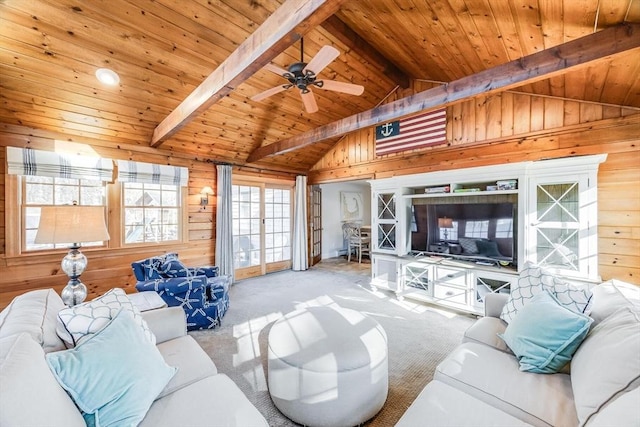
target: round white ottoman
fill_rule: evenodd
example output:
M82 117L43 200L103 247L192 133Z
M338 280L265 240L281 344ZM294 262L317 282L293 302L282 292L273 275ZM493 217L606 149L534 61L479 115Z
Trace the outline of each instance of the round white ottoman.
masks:
M268 383L270 395L277 408L292 421L309 426L354 426L362 423L374 416L382 407L387 398L388 388L388 377L387 340L386 333L377 321L357 311L342 308L320 307L310 307L289 313L274 323L268 336Z

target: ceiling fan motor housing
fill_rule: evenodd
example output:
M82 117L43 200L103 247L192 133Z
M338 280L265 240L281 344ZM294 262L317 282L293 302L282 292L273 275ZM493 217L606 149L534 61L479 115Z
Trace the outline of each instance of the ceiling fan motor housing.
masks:
M308 85L315 85L322 88L322 81L316 81L316 75L313 71L309 70L304 71L305 66L306 68L307 63L301 62L291 64L288 68L288 73L284 74L284 77L293 85L300 89L304 93L308 93Z

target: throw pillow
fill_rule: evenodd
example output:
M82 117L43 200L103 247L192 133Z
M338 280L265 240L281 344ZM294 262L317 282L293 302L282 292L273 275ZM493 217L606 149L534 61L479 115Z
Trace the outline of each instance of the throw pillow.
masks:
M478 254L477 239L472 238L460 237L458 240L460 245L461 245L464 254Z
M176 259L170 259L165 261L161 268L162 271L165 277L171 278L178 277L188 277L188 269L180 260Z
M152 344L156 342L155 337L142 317L139 310L131 301L123 290L119 288L114 288L103 295L89 302L81 304L61 310L58 314L57 332L60 337L71 347L78 345L82 340L87 338L96 333L110 322L121 309L123 309L131 313L137 325L143 330L145 338Z
M46 360L59 383L69 394L82 411L87 425L103 427L114 426L134 426L140 423L155 399L175 374L176 368L168 366L157 348L147 340L129 311L121 310L108 325L73 349L47 354Z
M593 308L590 315L594 320L594 326L624 306L634 307L640 310L640 287L632 284L617 280L612 279L592 288L593 296Z
M499 335L518 358L520 363L520 370L537 373L555 373L568 363L576 350L588 333L592 320L589 316L579 313L575 313L559 303L546 289L533 297L527 305L522 308L507 327L504 333Z
M493 241L485 240L476 240L476 244L479 254L488 257L499 257L503 256L499 252L497 243Z
M640 383L640 311L632 307L628 306L621 308L594 327L575 354L571 363L571 381L577 415L581 425L590 424L590 418L594 416L604 407L615 399L622 393L636 388Z
M555 275L540 267L536 266L531 262L527 262L520 273L517 281L512 287L510 295L500 315L501 319L508 323L516 316L517 312L529 302L533 296L547 289L560 303L576 313L589 314L592 294L588 288L575 286L564 281Z

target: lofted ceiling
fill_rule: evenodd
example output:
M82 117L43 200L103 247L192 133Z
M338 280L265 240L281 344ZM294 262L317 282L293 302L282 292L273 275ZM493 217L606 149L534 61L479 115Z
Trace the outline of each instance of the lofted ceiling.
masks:
M211 74L245 42L285 2L274 0L158 0L150 1L0 0L0 122L6 127L23 126L43 132L62 133L75 140L122 146L150 147L155 129ZM410 78L439 83L451 82L625 22L640 23L640 0L338 0L338 11L323 23L304 31L304 58L307 63L325 44L336 47L341 55L321 72L319 77L362 85L366 88L362 97L314 89L320 111L310 114L305 111L298 92L293 88L256 103L249 98L286 80L273 73L260 68L162 142L161 148L193 157L242 165L257 148L282 141L376 107L399 87L406 87ZM640 108L640 50L635 48L515 89L523 92ZM259 160L254 164L260 168L307 172L339 139L335 136L297 150ZM273 64L283 68L300 59L299 32L289 36L283 51L272 52ZM108 67L120 74L119 86L104 86L94 78L96 68Z

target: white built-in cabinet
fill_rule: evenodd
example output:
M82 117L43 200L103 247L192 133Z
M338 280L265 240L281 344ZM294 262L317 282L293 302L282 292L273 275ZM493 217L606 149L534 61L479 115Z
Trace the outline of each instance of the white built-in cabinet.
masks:
M597 224L597 173L599 164L606 160L606 155L595 155L418 174L370 181L372 198L372 287L392 291L400 298L410 298L474 313L482 313L484 297L489 293L498 292L508 293L526 261L544 266L561 276L577 280L598 281ZM434 197L444 198L466 196L470 194L481 198L504 194L517 198L517 264L508 267L480 265L471 261L448 256L415 254L410 251L411 207L416 199ZM516 182L515 188L497 189L493 186L499 181ZM432 192L439 188L446 188L446 192Z

